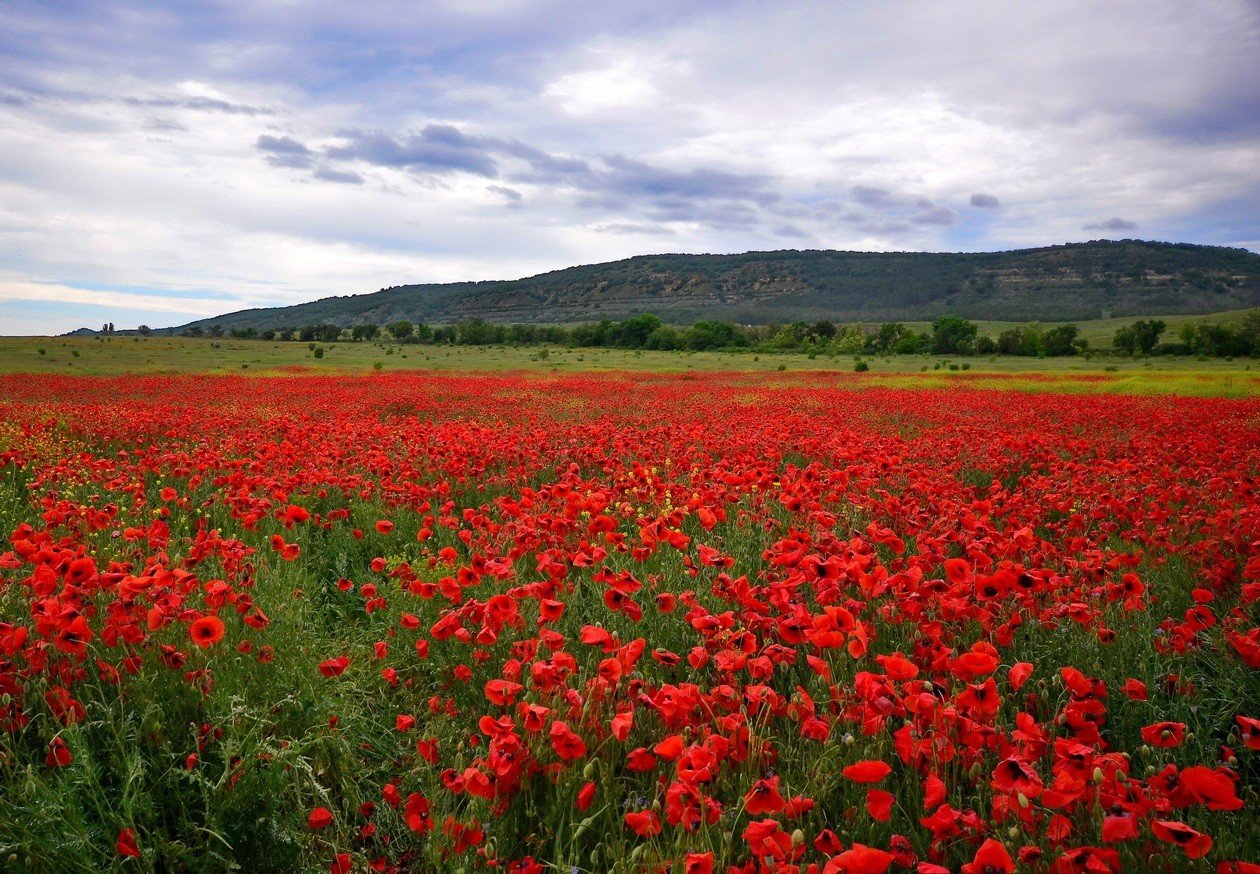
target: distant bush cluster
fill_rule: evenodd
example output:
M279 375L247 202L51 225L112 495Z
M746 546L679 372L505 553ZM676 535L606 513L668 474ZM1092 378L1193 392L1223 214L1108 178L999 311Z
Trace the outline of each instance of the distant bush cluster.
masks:
M940 317L925 331L895 321L870 327L859 324L838 325L826 320L778 325L747 326L720 321L699 321L685 328L668 325L649 313L621 321L606 320L567 327L526 324L500 325L479 318L441 327L401 320L385 326L363 324L345 328L327 323L275 330L231 329L232 338L311 343L394 341L403 344L474 346L493 345L556 345L573 347L695 351L742 349L761 352L794 352L826 356L875 354L1000 355L1043 357L1073 356L1094 351L1131 355L1251 356L1260 351L1260 314L1252 314L1238 324L1204 322L1182 324L1176 342L1160 342L1167 328L1162 320L1139 320L1116 331L1110 350L1091 350L1075 323L1045 327L1035 323L1003 330L996 337L981 334L977 324L959 316ZM221 325L206 331L194 327L183 332L185 336L224 336Z
M1118 330L1113 343L1117 350L1131 354L1139 352L1156 355L1193 355L1211 357L1250 357L1260 354L1260 313L1250 313L1241 322L1234 324L1203 322L1182 324L1178 330L1177 339L1160 341L1167 325L1161 321L1140 321L1129 327Z

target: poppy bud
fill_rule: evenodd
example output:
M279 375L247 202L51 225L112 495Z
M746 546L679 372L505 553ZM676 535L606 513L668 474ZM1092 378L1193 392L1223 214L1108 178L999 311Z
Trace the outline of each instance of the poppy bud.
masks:
M791 840L794 847L798 847L803 845L805 841L805 836L803 831L798 828L791 833Z
M599 762L598 758L592 758L585 766L583 770L583 775L584 779L590 779L594 774Z
M1017 799L1019 804L1021 808L1027 809L1030 803L1028 797L1022 792L1017 793Z
M968 774L971 780L977 780L982 772L981 763L976 762L969 768Z
M1019 834L1019 828L1016 826L1011 826L1008 830L1008 835L1011 840L1016 840Z
M1146 768L1145 773L1147 777L1154 775L1156 772L1156 768L1152 765L1148 765Z
M1093 781L1097 784L1103 782L1104 777L1103 773L1100 767L1095 767L1092 774Z

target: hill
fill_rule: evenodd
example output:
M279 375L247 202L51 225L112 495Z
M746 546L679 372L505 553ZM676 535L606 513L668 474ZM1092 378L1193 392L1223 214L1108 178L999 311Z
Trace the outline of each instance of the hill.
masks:
M569 323L624 318L648 311L675 325L710 319L752 324L830 319L838 322L923 321L951 313L973 319L1064 321L1143 315L1195 315L1260 306L1260 256L1245 249L1124 240L1100 241L991 253L852 252L823 250L758 252L730 255L650 254L608 263L567 268L517 280L405 285L356 296L333 297L288 307L240 311L179 326L274 329L320 323L385 325L399 320L446 324L479 318L498 323Z

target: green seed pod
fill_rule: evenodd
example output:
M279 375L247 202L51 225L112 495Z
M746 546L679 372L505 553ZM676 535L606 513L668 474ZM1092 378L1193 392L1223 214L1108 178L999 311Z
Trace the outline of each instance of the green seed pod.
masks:
M1021 808L1027 809L1031 803L1027 797L1022 791L1017 794L1017 799L1019 804Z
M599 763L597 758L593 758L584 766L583 773L584 779L590 779L594 774Z

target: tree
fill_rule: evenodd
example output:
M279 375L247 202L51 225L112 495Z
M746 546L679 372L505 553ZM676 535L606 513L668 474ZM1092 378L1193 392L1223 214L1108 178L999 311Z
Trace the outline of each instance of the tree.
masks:
M1077 343L1078 327L1074 324L1065 324L1045 332L1042 339L1044 352L1048 356L1067 356L1076 355L1079 350Z
M1136 338L1136 333L1133 326L1125 326L1116 330L1114 335L1112 344L1115 349L1131 356L1137 347Z
M152 330L149 326L145 324L141 324L138 328L138 332L143 336L149 336Z
M351 331L351 336L352 340L357 342L374 340L378 335L380 330L378 326L370 324L362 324L352 326Z
M406 320L400 320L388 326L387 330L395 339L401 341L411 336L413 332L413 326L411 322Z
M642 348L646 343L648 339L663 324L657 316L650 314L644 314L621 322L613 327L612 334L616 345L629 348Z
M879 352L887 352L894 351L903 338L907 335L908 331L904 324L897 322L885 322L878 327L873 342L874 349Z
M717 321L701 321L694 324L683 332L680 339L680 346L685 349L700 351L736 346L747 346L747 337L733 324Z
M924 332L917 332L908 329L896 342L892 349L895 354L924 354L930 351L932 339L930 335Z
M505 332L502 326L493 324L481 318L475 318L457 326L457 342L462 345L487 345L503 342Z
M225 331L224 327L220 324L216 324L211 326L208 332L211 337L220 338L224 335Z
M936 320L932 326L931 351L935 354L971 354L974 348L974 339L978 331L978 326L962 317L954 316L945 316Z
M1158 342L1160 336L1164 331L1167 325L1161 320L1138 320L1129 326L1118 329L1113 338L1113 345L1117 350L1130 354L1137 352L1149 354Z
M645 347L654 350L676 350L679 345L679 331L672 326L662 325L651 333L645 343Z
M838 354L858 354L866 347L867 338L860 325L850 325L840 330L830 346Z
M1138 320L1133 326L1136 346L1143 354L1149 354L1157 343L1166 326L1165 322L1161 320Z
M832 322L828 320L821 320L814 323L809 332L814 336L824 340L830 339L836 336L837 330L836 325Z

